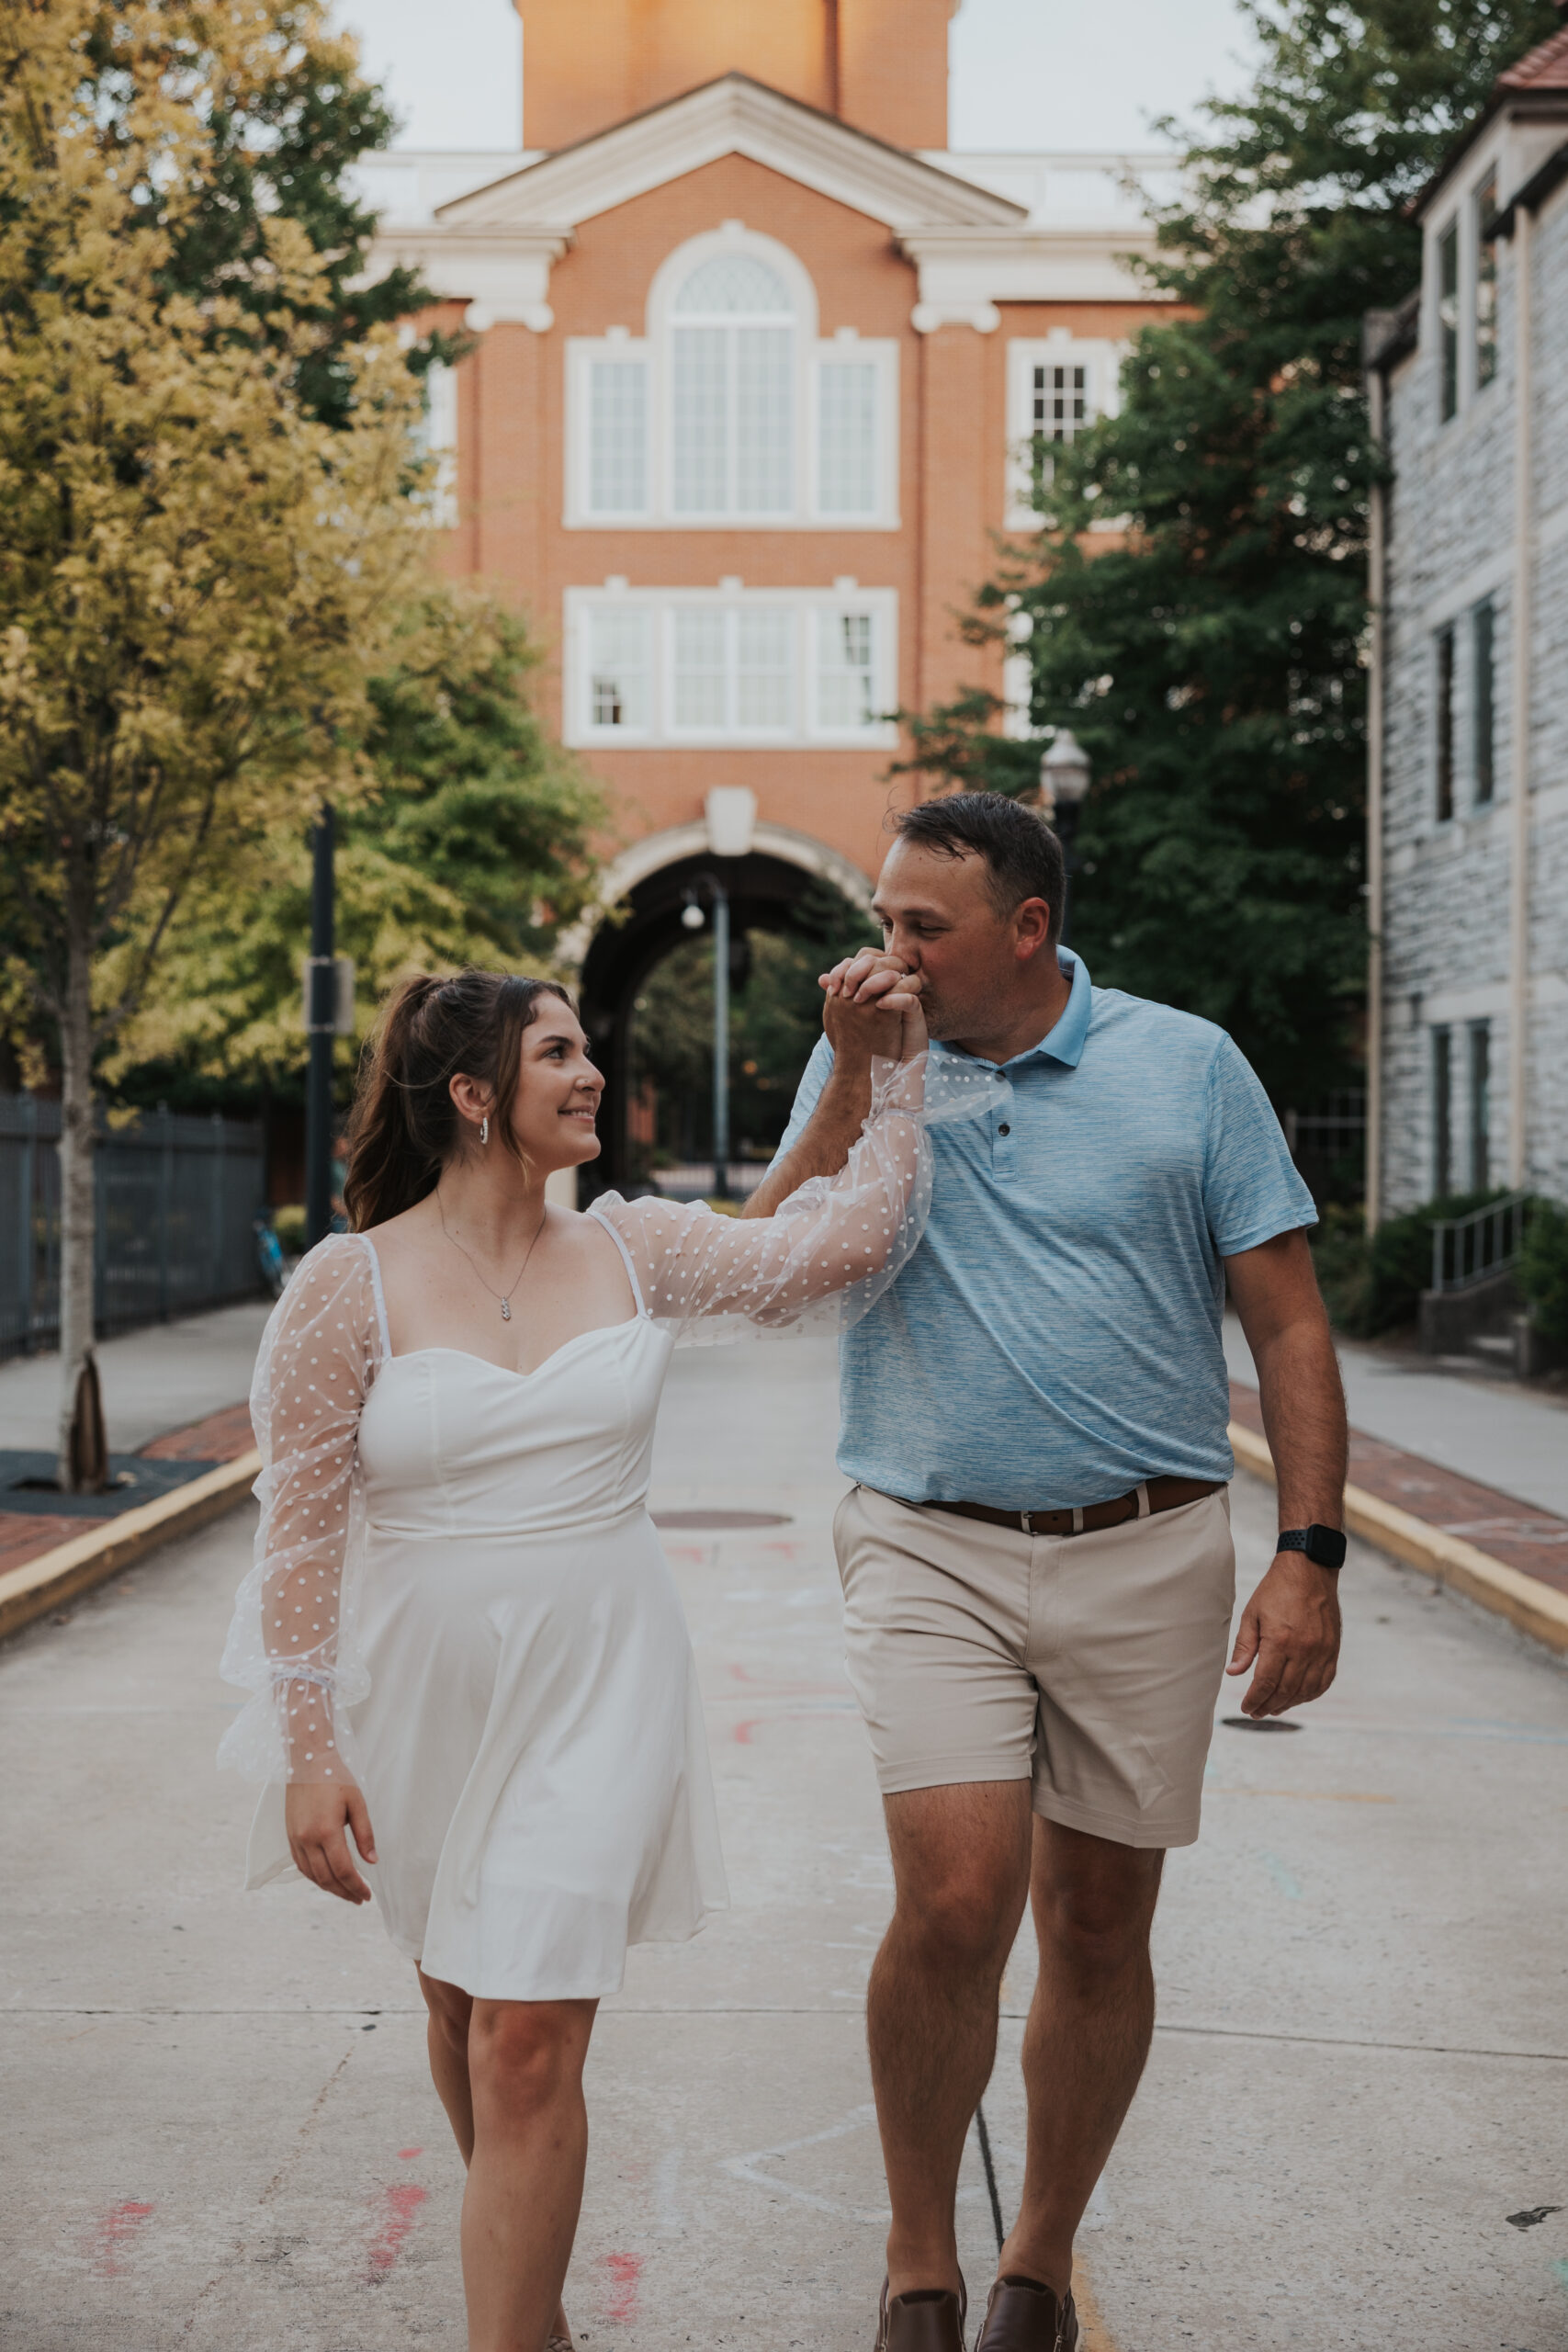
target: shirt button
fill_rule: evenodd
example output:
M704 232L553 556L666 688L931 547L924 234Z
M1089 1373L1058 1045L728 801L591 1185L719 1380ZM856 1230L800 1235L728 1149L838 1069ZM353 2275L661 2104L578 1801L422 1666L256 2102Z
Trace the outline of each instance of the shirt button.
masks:
M1003 1123L998 1125L998 1134L1005 1137L1010 1134L1010 1125L1007 1123Z

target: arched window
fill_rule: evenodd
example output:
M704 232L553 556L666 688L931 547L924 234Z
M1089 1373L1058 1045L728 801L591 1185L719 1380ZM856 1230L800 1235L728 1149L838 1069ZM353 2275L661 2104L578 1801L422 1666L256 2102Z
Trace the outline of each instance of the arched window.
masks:
M815 289L808 273L784 245L732 223L690 241L666 257L650 286L645 337L619 325L568 345L568 526L806 528L897 528L897 345L894 340L863 338L847 323L819 341Z
M720 252L699 263L681 285L671 306L671 494L676 516L788 516L794 509L795 322L790 291L780 273L753 254Z

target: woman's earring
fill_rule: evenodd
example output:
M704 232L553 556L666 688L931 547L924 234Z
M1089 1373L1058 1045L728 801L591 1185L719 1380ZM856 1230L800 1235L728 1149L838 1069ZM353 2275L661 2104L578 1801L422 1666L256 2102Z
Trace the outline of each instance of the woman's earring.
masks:
M490 1126L489 1117L486 1114L481 1119L480 1131L480 1137L481 1147L488 1145Z

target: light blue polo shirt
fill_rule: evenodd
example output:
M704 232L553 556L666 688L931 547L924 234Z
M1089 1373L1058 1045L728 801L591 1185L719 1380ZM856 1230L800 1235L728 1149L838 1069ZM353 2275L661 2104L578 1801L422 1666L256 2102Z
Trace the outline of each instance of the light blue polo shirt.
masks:
M1232 1476L1226 1371L1221 1341L1224 1259L1316 1219L1262 1085L1229 1036L1207 1021L1117 990L1094 988L1082 960L1062 951L1071 1001L1044 1040L1003 1066L997 1112L933 1128L934 1183L929 1227L909 1265L841 1345L840 1469L852 1479L913 1501L968 1499L1008 1510L1088 1506L1161 1474L1219 1481ZM833 1064L825 1037L807 1066L781 1154L804 1128ZM953 1047L932 1051L977 1067Z

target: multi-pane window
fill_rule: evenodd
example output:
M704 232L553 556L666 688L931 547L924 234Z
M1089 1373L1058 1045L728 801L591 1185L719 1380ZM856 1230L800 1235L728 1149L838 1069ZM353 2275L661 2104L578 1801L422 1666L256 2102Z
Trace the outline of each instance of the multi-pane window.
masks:
M1431 1028L1432 1189L1437 1198L1448 1198L1452 1193L1452 1032L1447 1024Z
M591 727L647 732L652 715L651 614L645 607L608 605L593 609L589 620L588 707Z
M1490 596L1474 606L1472 616L1472 757L1474 798L1477 805L1487 805L1494 799L1495 778L1495 607Z
M1459 294L1459 225L1456 219L1443 232L1438 241L1439 394L1440 419L1445 422L1455 415L1458 404L1460 330Z
M869 614L818 614L817 704L818 726L830 730L855 729L871 724L876 717L872 622Z
M423 520L432 527L450 529L457 525L457 390L456 370L446 363L432 360L425 372L423 387L423 415L414 435L418 456L431 461L431 470L420 501Z
M1438 820L1444 823L1454 816L1455 691L1455 631L1451 625L1438 631L1436 641L1436 779L1435 811Z
M1088 369L1080 364L1036 364L1032 370L1031 404L1031 433L1038 438L1054 443L1070 443L1091 419L1089 403Z
M1497 271L1495 225L1497 209L1497 175L1495 167L1483 181L1475 196L1476 268L1474 336L1477 389L1483 389L1495 379L1497 365Z
M822 362L818 373L818 505L824 515L863 515L874 513L878 501L876 450L879 369L874 362L833 360Z
M783 514L794 504L795 326L790 291L779 274L755 255L720 254L697 266L675 296L671 345L672 496L675 514L694 516Z
M596 514L637 514L647 503L647 370L641 359L594 359L589 370L589 504Z
M1469 1060L1468 1078L1469 1187L1473 1191L1484 1191L1490 1182L1490 1023L1484 1019L1468 1023Z
M794 691L794 615L785 607L677 607L672 614L672 726L677 733L784 733L792 728Z
M810 592L731 593L569 591L568 610L570 685L568 730L570 741L708 741L890 739L885 714L897 701L896 681L886 668L895 641L896 601L887 591L870 592L860 603Z

